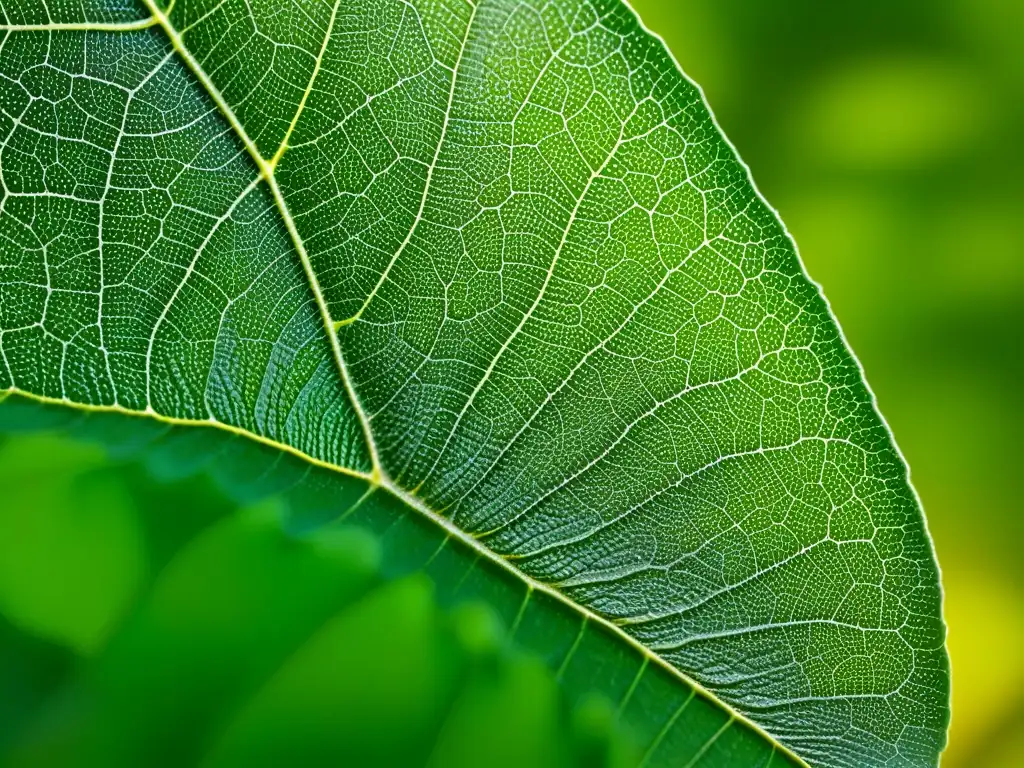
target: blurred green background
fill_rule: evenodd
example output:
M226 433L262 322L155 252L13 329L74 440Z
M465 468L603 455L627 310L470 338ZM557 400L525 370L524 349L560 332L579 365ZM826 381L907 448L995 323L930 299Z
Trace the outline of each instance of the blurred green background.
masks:
M183 454L196 430L154 430L160 436L140 449L139 418L63 423L68 410L0 407L0 656L0 765L101 768L340 766L580 766L635 765L638 755L629 735L616 725L611 701L585 690L571 704L549 663L513 649L493 607L466 594L443 600L434 581L419 571L396 576L383 559L382 536L350 524L297 528L284 499L270 498L249 504L231 502L225 492L252 487L248 479L234 485L218 468L220 451ZM254 456L260 476L275 468ZM100 440L104 429L118 435Z
M376 572L373 541L357 530L298 540L283 533L274 501L238 508L208 478L146 473L97 447L58 436L14 434L0 441L0 757L20 765L120 764L276 765L301 746L307 758L340 754L357 763L372 752L375 763L550 765L613 763L629 754L629 737L609 731L609 714L599 698L570 709L561 699L553 675L535 660L505 650L485 605L439 606L420 576L385 584ZM1024 3L1014 0L882 1L826 4L809 0L635 0L647 25L664 36L686 71L702 85L722 126L795 236L810 274L823 285L913 470L943 568L954 675L953 727L945 767L1024 765L1024 576L1017 436L1022 428L1020 316L1024 301Z

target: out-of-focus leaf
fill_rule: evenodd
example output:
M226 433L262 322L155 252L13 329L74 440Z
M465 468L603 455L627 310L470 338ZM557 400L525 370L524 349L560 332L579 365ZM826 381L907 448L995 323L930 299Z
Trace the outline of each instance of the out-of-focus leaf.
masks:
M346 765L422 765L428 756L437 731L455 695L458 676L454 668L460 661L452 643L443 642L429 582L422 577L392 583L328 624L304 645L241 713L212 754L210 766L274 766L294 761L306 765L326 765L332 759ZM362 663L350 664L352 658L362 659Z
M274 765L301 758L304 765L365 764L421 765L441 750L447 765L478 765L482 736L453 727L468 702L483 697L501 704L476 714L486 723L490 747L515 741L536 764L630 766L620 756L632 754L628 734L618 730L607 708L588 702L572 710L548 665L510 652L506 628L486 603L459 598L452 611L439 605L433 582L423 575L381 583L379 538L361 528L343 524L290 535L281 524L281 503L274 500L220 519L177 551L118 624L106 646L86 662L25 632L0 624L0 709L6 714L0 732L0 762L15 766L88 766ZM122 464L108 475L128 493L172 489L174 498L210 502L201 474L168 485ZM110 438L113 425L91 421L68 426L79 435ZM134 440L142 459L167 455L166 434L149 444ZM97 455L65 439L45 438L52 453ZM26 515L46 492L29 485L13 509ZM160 539L173 546L178 530L149 531L148 549ZM29 448L41 439L32 436L10 438L7 450ZM159 507L139 509L140 524L169 513ZM50 477L59 482L77 468L58 465ZM310 496L292 493L291 504ZM256 461L254 476L267 466Z
M74 664L74 656L67 649L19 630L0 615L0 759L23 737L36 713L67 679Z
M142 582L148 564L133 497L104 466L103 450L43 436L0 445L0 486L3 496L0 505L0 612L21 627L82 653L90 653L100 646L113 621L124 611Z

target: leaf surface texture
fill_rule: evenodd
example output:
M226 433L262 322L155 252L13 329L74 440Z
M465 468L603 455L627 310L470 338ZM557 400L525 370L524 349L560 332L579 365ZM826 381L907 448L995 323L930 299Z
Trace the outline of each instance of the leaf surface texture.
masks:
M304 458L338 485L338 508L388 506L433 520L455 548L513 573L524 593L515 626L528 626L535 597L551 598L565 621L565 669L595 632L639 664L622 697L646 697L652 723L647 764L760 765L794 759L828 766L935 764L946 736L948 677L937 568L906 468L824 300L804 273L791 239L716 126L701 94L621 0L294 0L177 0L168 7L117 0L0 0L0 388L42 399L151 416L179 425L212 423ZM652 668L666 674L662 693L641 690Z

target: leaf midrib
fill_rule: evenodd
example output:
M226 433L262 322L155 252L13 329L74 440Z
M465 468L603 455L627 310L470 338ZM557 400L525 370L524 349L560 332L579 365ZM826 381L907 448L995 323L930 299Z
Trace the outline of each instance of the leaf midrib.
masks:
M304 243L275 177L276 166L286 152L288 139L296 126L317 77L341 0L335 0L325 37L309 81L297 109L272 159L265 158L215 84L186 46L168 16L174 5L173 0L165 13L154 0L142 0L152 16L148 19L122 23L95 23L23 25L0 25L0 31L71 31L130 32L160 26L173 48L217 107L256 164L259 174L243 196L262 181L266 182L303 267L317 305L343 385L360 423L371 461L370 473L319 459L288 444L215 419L201 420L162 415L150 407L145 411L131 410L118 405L92 405L39 395L13 387L0 395L0 404L11 393L39 402L60 405L84 411L113 413L152 419L174 426L211 427L242 436L301 459L313 465L359 479L384 490L440 527L447 535L524 583L527 590L520 615L535 592L551 597L580 616L583 622L599 625L640 654L643 659L642 671L651 661L727 713L730 722L741 722L765 740L772 748L802 766L810 768L809 764L766 730L625 631L622 626L579 603L555 587L531 577L502 555L433 509L410 491L395 483L382 466L368 417L357 395L335 329L358 319L370 297L354 317L334 323ZM391 262L397 259L418 224L429 191L431 172L438 159L445 134L443 127L422 195L420 212ZM451 95L453 97L459 66L469 40L469 26L452 72ZM632 6L624 0L624 5L649 35ZM473 10L469 23L470 27L478 5L466 0ZM451 113L451 96L445 117L445 128ZM681 69L673 56L672 60L683 77ZM673 713L666 727L676 718Z

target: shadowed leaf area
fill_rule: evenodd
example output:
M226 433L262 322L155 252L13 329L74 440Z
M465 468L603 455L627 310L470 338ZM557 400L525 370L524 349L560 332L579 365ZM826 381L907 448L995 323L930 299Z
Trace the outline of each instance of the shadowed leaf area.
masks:
M81 680L64 693L16 754L137 765L147 750L182 764L328 763L343 754L359 762L433 765L611 760L649 766L934 766L946 739L948 680L937 566L906 468L824 300L805 274L792 242L714 122L700 92L621 0L328 0L177 0L168 6L124 0L0 2L0 387L12 394L0 411L12 427L71 429L145 461L165 476L212 475L236 501L287 497L221 523L186 503L156 579L129 547L95 574L121 590L92 590L96 611L64 625L39 601L30 624L86 653L104 646L102 623L154 579ZM55 513L52 527L76 525L98 540L145 540L122 486L92 477L51 493L104 509L102 520ZM48 728L66 712L83 711L74 732L48 738ZM4 507L4 523L18 534L19 509Z

